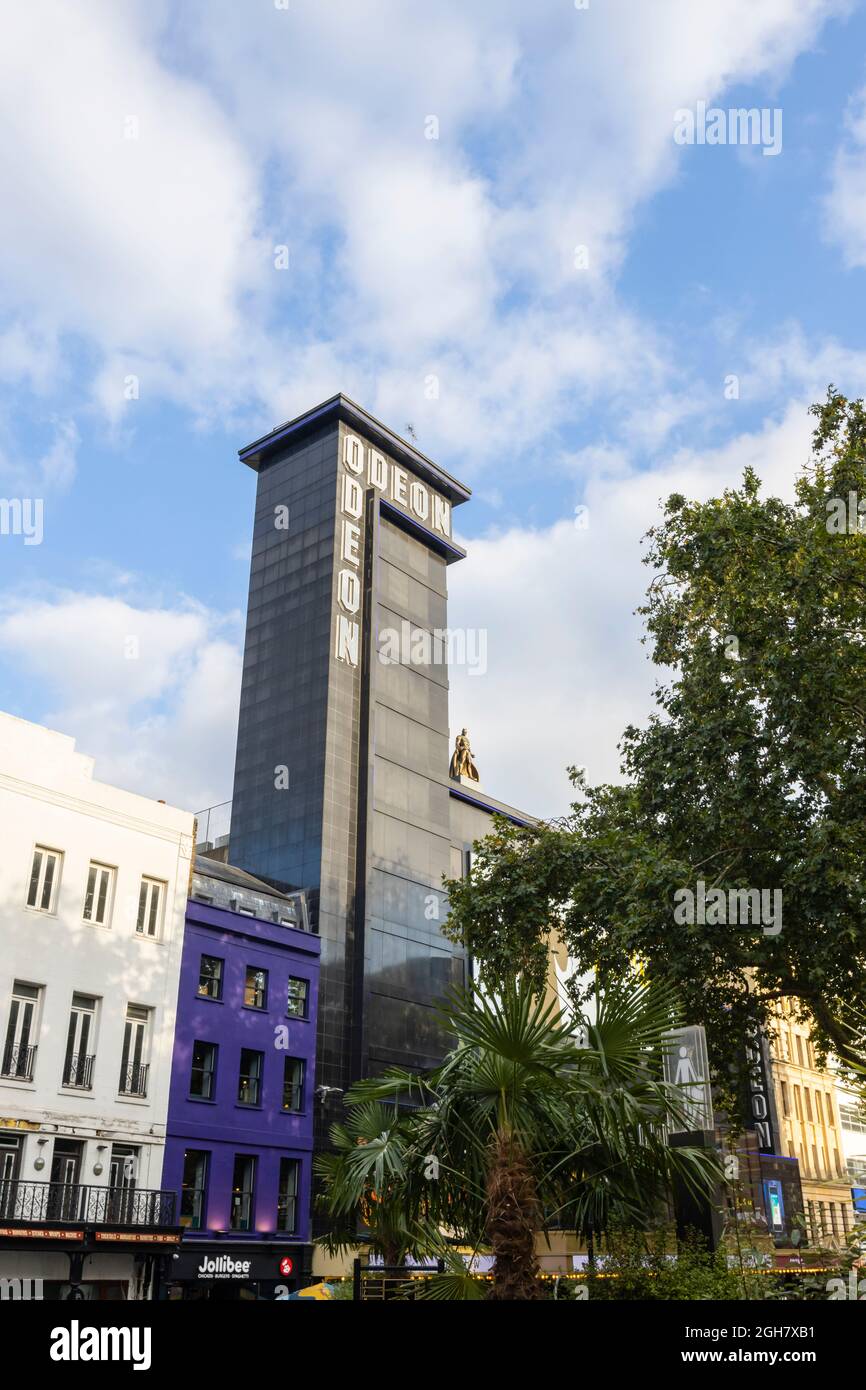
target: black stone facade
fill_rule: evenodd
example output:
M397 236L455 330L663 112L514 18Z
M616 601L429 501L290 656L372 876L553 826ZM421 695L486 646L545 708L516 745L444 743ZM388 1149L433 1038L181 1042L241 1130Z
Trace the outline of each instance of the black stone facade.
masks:
M440 881L452 870L449 786L448 670L442 663L383 664L378 657L381 630L447 629L447 567L463 552L362 475L363 509L358 519L358 573L363 593L357 666L338 656L339 578L346 561L343 551L345 436L354 435L427 490L456 506L469 491L345 398L338 397L240 453L259 472L230 839L232 861L250 872L307 891L322 943L317 1076L321 1085L344 1089L352 1079L394 1064L416 1067L434 1064L444 1052L444 1036L434 1007L451 984L464 982L467 961L440 932L446 909ZM334 1115L331 1107L318 1106L321 1130ZM278 789L279 768L287 768L289 785Z

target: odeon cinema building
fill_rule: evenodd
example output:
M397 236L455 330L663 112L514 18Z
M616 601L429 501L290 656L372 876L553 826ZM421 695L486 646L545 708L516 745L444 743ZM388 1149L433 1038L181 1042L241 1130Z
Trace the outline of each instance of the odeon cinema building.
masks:
M333 1103L352 1080L394 1064L422 1068L440 1061L446 1045L435 1005L451 986L465 983L469 962L441 930L447 911L441 880L465 873L471 844L488 832L494 811L523 824L532 818L482 792L464 730L452 757L448 710L448 570L466 554L454 540L452 515L470 496L468 488L344 395L338 395L240 450L240 459L258 475L229 853L231 862L282 886L305 889L321 943L316 1112L319 1142L341 1107Z
M487 795L480 786L466 730L449 732L448 570L466 554L454 539L453 513L471 496L468 487L341 393L246 446L239 458L258 475L234 786L227 854L232 864L287 891L304 889L321 946L316 1058L315 1143L326 1144L328 1126L342 1114L338 1098L354 1080L394 1065L424 1069L440 1061L448 1045L436 1006L451 986L465 983L471 967L464 951L442 933L447 910L442 883L467 873L473 843L489 832L494 812L522 825L534 817ZM788 1227L802 1205L796 1159L783 1162L772 1139L760 1146L747 1116L747 1186L761 1226L768 1180L785 1194L786 1224L767 1244L790 1246ZM551 990L561 997L568 961L560 948L552 959Z

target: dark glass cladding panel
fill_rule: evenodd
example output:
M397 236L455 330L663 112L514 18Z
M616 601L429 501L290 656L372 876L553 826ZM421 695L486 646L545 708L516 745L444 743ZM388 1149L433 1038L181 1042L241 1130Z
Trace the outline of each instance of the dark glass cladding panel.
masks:
M448 708L448 690L443 678L447 681L447 670L443 667L426 669L419 665L386 664L380 661L376 675L376 700L437 731L447 748L448 730L447 720Z
M439 834L450 836L450 798L447 786L415 772L377 757L374 774L374 803L376 808L415 823L425 824Z
M377 754L391 761L432 777L447 777L450 756L448 738L444 733L417 721L398 711L379 704L374 713L375 746Z
M380 995L370 997L368 1013L368 1065L370 1073L395 1063L421 1067L434 1065L445 1053L453 1040L443 1025L439 1013L432 1007L406 1000Z
M444 596L447 592L447 566L444 560L420 541L409 535L382 517L380 524L380 554L382 558Z
M464 961L432 943L374 928L371 932L367 960L370 987L373 994L385 994L427 1003L442 1001L450 989L462 985L464 977Z
M471 846L475 841L483 838L494 830L492 813L481 808L467 803L457 798L451 798L451 817L452 838L455 844Z
M272 462L259 473L237 751L230 844L233 861L244 868L315 890L321 874L314 847L321 845L325 776L326 729L337 462L337 430L332 425ZM274 785L280 768L287 769L289 787L279 789Z
M432 589L396 566L383 560L379 572L379 598L382 605L396 614L426 629L445 629L447 625L447 603L445 595Z
M463 647L462 634L451 634L443 627L432 629L421 627L380 604L377 610L376 633L376 695L387 703L391 693L398 693L402 703L416 699L415 682L407 678L418 676L441 687L447 692L449 659L461 654L459 648ZM431 717L441 719L441 703L432 707ZM389 685L388 676L396 673L398 681ZM447 693L445 703L447 733Z
M443 876L447 876L450 860L450 841L445 835L438 836L418 827L376 811L373 817L373 857L376 864L389 870L437 888L441 886Z
M447 899L443 889L399 876L380 869L374 869L371 876L369 899L371 917L391 931L426 935L443 950L462 959L462 949L443 936L441 928L447 915Z

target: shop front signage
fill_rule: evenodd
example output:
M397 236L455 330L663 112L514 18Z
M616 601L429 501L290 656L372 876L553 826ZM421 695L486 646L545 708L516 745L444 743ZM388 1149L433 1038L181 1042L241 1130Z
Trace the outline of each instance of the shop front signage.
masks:
M663 1057L664 1080L670 1085L678 1088L681 1101L680 1111L672 1127L672 1132L708 1131L712 1129L714 1121L708 1057L705 1031L702 1026L689 1026L672 1030L665 1035L665 1051Z
M754 1129L759 1152L772 1155L776 1152L776 1139L775 1109L765 1041L759 1029L753 1026L747 1035L745 1043L746 1076L745 1119L746 1127Z
M126 1231L116 1232L98 1231L94 1232L96 1241L115 1243L171 1244L176 1245L179 1241L179 1236L160 1233L146 1233Z
M182 1251L172 1261L168 1277L172 1280L207 1283L214 1282L246 1282L290 1277L294 1272L294 1258L276 1251L264 1252L247 1248L230 1253L222 1251Z
M202 1279L246 1279L250 1277L252 1261L248 1259L237 1259L227 1255L210 1258L205 1256L197 1267L197 1278Z
M81 1230L26 1227L0 1227L0 1238L51 1239L56 1239L70 1241L82 1241L85 1233Z

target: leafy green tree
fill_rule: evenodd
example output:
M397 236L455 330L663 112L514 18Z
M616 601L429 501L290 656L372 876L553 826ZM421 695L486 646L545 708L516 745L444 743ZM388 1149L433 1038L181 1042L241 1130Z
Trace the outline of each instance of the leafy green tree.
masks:
M619 979L637 959L649 980L674 982L689 1021L706 1025L718 1076L737 1065L746 1028L769 1019L778 1000L791 996L812 1020L820 1054L830 1048L845 1060L861 1055L843 1021L846 1009L866 1002L866 896L862 871L866 821L866 529L866 447L866 410L831 390L816 415L813 457L796 479L794 502L762 496L758 477L748 468L740 486L704 503L671 496L650 535L646 562L655 571L642 612L653 659L660 671L655 710L643 728L628 727L621 743L623 784L589 787L572 771L576 797L571 813L560 822L525 828L502 823L476 849L471 877L447 884L451 908L447 931L471 950L491 988L516 969L542 987L552 933L557 933L582 972L597 970L601 979ZM698 893L698 882L722 893L729 912L739 890L781 891L779 922L676 920L682 889Z
M590 1300L624 1301L730 1301L761 1297L764 1293L759 1276L745 1276L735 1267L729 1265L726 1252L721 1248L711 1253L694 1233L676 1244L670 1231L662 1227L655 1231L646 1233L628 1229L609 1231L597 1268L586 1274Z
M510 981L497 997L457 996L448 1013L448 1026L458 1042L438 1069L423 1075L398 1070L356 1084L347 1098L349 1109L364 1118L341 1128L334 1137L344 1148L332 1162L331 1204L343 1220L369 1219L369 1192L388 1182L393 1207L413 1249L439 1253L447 1241L494 1254L493 1299L533 1299L540 1296L536 1247L537 1235L558 1226L587 1235L604 1233L612 1219L642 1225L654 1218L678 1177L696 1191L709 1192L719 1175L715 1157L700 1150L667 1147L667 1126L683 1123L681 1093L661 1080L661 1052L666 1032L679 1021L673 996L640 985L619 988L602 997L596 1018L582 1022L583 1039L561 1023L556 1006L541 1002L528 983ZM346 1151L346 1140L357 1131L365 1148L377 1128L392 1156L387 1165ZM427 1297L466 1288L465 1274L451 1260L446 1274L431 1282ZM395 1119L385 1127L387 1110ZM399 1133L397 1153L391 1139Z

